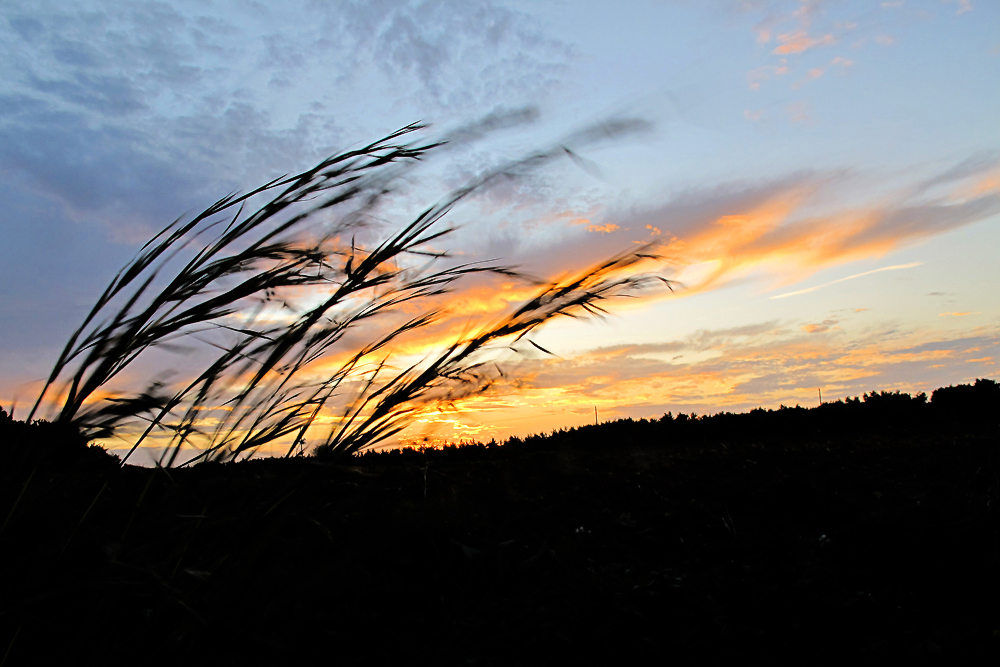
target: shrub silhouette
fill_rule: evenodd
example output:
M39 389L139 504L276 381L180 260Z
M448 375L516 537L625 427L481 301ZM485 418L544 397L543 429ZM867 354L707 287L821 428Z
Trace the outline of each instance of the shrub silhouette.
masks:
M556 145L484 173L419 214L394 234L372 245L355 242L375 211L422 160L449 142L403 142L423 125L411 124L365 147L330 157L305 172L271 181L246 194L225 196L187 222L176 221L158 234L118 273L65 346L27 419L29 423L50 392L59 398L54 424L80 432L85 439L106 438L133 429L128 457L153 433L169 437L162 464L174 465L183 446L202 450L193 460L232 460L271 443L285 443L289 455L307 445L319 456L347 456L396 434L427 407L484 390L503 373L492 361L498 349L522 350L530 334L556 317L601 316L603 301L629 295L664 279L638 271L656 258L650 245L614 257L577 275L539 285L535 296L507 315L402 370L392 367L391 346L405 336L440 320L433 300L474 275L529 280L514 268L493 262L457 263L433 247L454 230L441 226L441 220L457 203L500 178L521 175L597 140L615 137L642 127L636 120L595 125ZM135 394L102 396L109 383L152 349L197 343L217 349L214 357L188 383L173 389L159 378ZM463 142L518 120L518 114L491 118L457 134ZM340 416L322 429L318 417L340 405ZM312 294L316 304L297 308L289 304L304 294ZM371 330L365 343L350 345L351 337ZM244 209L262 197L265 203L247 216ZM315 370L321 362L333 366L320 377ZM286 322L268 322L278 308Z
M77 429L66 425L39 420L28 422L16 420L0 407L0 459L4 463L0 467L0 479L23 479L37 469L54 470L85 469L113 466L116 458L98 446L89 444Z

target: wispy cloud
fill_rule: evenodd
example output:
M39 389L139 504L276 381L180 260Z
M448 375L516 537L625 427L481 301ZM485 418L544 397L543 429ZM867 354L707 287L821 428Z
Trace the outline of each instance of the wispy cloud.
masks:
M927 189L944 184L949 184L971 178L977 178L989 173L1000 167L1000 150L991 150L978 152L966 158L955 165L935 175L920 182L918 188Z
M800 101L787 105L786 109L789 119L793 123L810 123L813 119L810 109L810 103L803 101Z
M259 8L245 13L226 6L104 1L93 6L39 0L32 3L7 3L0 27L0 52L7 74L0 104L0 168L28 178L36 189L69 209L76 218L98 218L115 227L134 225L135 208L156 222L140 225L142 237L181 211L201 205L210 194L243 188L320 159L346 140L344 112L327 107L346 98L367 98L355 93L385 83L399 98L386 98L384 106L417 104L421 114L438 114L445 109L474 115L499 105L515 106L551 86L572 55L569 46L541 33L526 13L494 3L469 3L457 0L412 5L406 2L315 4L308 7Z
M758 90L763 82L773 77L779 77L788 74L789 70L786 59L781 59L777 65L766 65L755 68L747 73L747 77L748 87L752 90Z
M0 284L17 287L0 290L3 349L0 366L12 373L39 363L38 346L59 343L106 280L148 237L176 216L200 210L226 192L244 189L314 163L353 142L366 140L420 117L454 122L535 100L552 88L574 56L571 46L544 32L529 13L501 3L449 0L427 3L389 2L303 3L278 7L267 4L164 2L10 0L0 13L0 60L5 64L0 99L0 194L5 214L5 246L0 251ZM525 178L508 185L510 197L542 198L542 188Z
M944 3L957 5L955 15L961 15L973 10L973 5L971 0L942 0Z
M792 85L792 89L798 89L807 83L823 76L824 72L824 68L810 68L807 72L805 77Z

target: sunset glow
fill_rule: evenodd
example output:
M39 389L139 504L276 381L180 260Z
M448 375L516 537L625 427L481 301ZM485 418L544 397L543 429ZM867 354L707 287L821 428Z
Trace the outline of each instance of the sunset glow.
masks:
M435 312L435 319L365 358L359 368L407 368L501 320L550 284L649 243L647 265L632 268L672 281L667 287L607 301L608 318L558 318L521 342L496 343L486 390L419 406L412 425L385 445L503 440L601 420L804 404L881 389L916 392L998 374L1000 311L996 249L1000 247L1000 5L992 2L929 0L884 3L800 0L598 3L511 2L349 3L253 11L237 3L118 4L110 2L15 3L4 8L0 140L4 211L0 403L22 418L65 342L115 273L158 229L232 191L245 191L420 119L434 123L422 138L458 137L422 170L396 184L392 203L366 212L356 236L336 237L345 262L355 248L370 248L454 190L496 166L574 137L581 128L614 119L639 118L648 124L530 171L510 173L459 203L443 221L457 230L427 249L452 258L411 257L413 271L452 262L496 262L523 275L473 275L444 294L410 302L352 332L307 370L317 380L335 372L363 346L407 319ZM88 405L155 380L177 383L194 376L195 353L179 344L135 363L88 399ZM289 303L258 314L257 322L285 323L330 292L290 293ZM517 122L467 137L459 129L521 108L535 110ZM360 372L314 423L332 429L364 375ZM239 311L225 321L237 329L250 315ZM106 444L118 451L129 434Z

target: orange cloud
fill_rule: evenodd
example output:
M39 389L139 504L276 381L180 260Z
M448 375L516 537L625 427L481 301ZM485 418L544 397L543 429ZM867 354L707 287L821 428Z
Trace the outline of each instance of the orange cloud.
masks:
M800 174L784 180L760 185L726 186L679 196L663 206L616 217L624 227L635 229L663 228L670 223L673 235L663 252L673 260L676 272L673 277L686 286L682 294L692 294L760 273L779 276L784 284L797 281L824 267L882 255L923 238L1000 214L1000 190L983 187L980 195L956 200L949 193L934 199L921 198L912 201L902 195L900 199L850 207L830 207L822 214L804 212L818 200L833 201L846 195L850 180L841 175ZM962 164L924 183L950 183L953 192L965 187L965 182L981 182L995 163L982 157ZM834 281L852 280L875 272L913 268L918 261L859 273ZM775 296L779 298L813 291L834 283L824 284ZM921 184L912 190L922 194L928 189Z
M815 337L771 322L728 330L695 332L682 340L655 344L618 346L593 350L565 360L529 359L511 366L511 376L522 379L517 386L498 384L486 394L459 403L457 419L463 424L482 423L487 426L480 433L487 437L503 437L591 423L595 406L602 420L620 417L658 417L668 411L702 413L814 402L817 388L822 386L824 397L856 396L875 389L898 390L916 393L986 375L1000 349L1000 329L994 328L972 337L895 331L892 337L876 331L862 337ZM985 357L981 351L987 349L994 354ZM919 384L906 379L920 376Z
M807 324L800 328L808 333L821 333L829 331L833 326L837 324L837 320L826 320L821 323L815 324Z
M588 225L587 229L589 232L602 233L609 233L620 230L620 228L617 224L609 223L602 225Z
M805 30L795 30L795 31L778 36L777 41L782 43L771 52L778 55L786 55L800 53L819 46L827 46L835 44L838 40L831 34L827 34L817 38L810 37Z

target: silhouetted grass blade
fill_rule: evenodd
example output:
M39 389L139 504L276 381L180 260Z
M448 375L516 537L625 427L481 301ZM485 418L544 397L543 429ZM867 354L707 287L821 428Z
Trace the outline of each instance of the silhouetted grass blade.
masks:
M424 409L487 389L502 374L491 358L556 317L604 316L603 301L631 295L663 279L636 273L643 262L660 259L646 247L614 257L571 278L542 285L537 295L502 319L396 372L389 363L394 342L441 319L433 300L474 275L490 275L528 281L517 269L491 261L448 264L449 254L432 246L455 232L439 223L457 203L500 177L518 176L564 155L579 161L577 146L642 128L629 121L592 127L555 146L485 172L426 209L398 231L370 247L356 243L357 232L368 226L367 216L393 194L395 182L445 142L397 143L425 126L413 123L367 146L330 157L307 171L273 180L243 195L227 194L186 223L176 219L142 247L136 257L117 274L64 347L28 419L33 416L51 389L63 378L56 421L73 427L88 438L107 438L140 423L124 461L155 432L169 438L161 463L173 466L186 445L202 449L191 461L234 458L291 438L287 454L308 445L320 456L346 456L396 435ZM188 340L219 351L203 370L173 394L158 379L137 395L98 397L97 393L149 350ZM375 333L371 341L344 356L344 337L364 326ZM491 118L463 134L463 142L505 124L503 117ZM319 415L336 411L338 403L343 409L322 438L316 436ZM323 297L305 309L290 306L292 292ZM402 306L425 311L393 326L385 317L402 314ZM246 213L257 197L269 197L256 210ZM415 256L428 258L423 266L412 264ZM232 336L228 343L217 340L220 332ZM281 317L266 315L279 305ZM383 355L373 369L370 358Z

